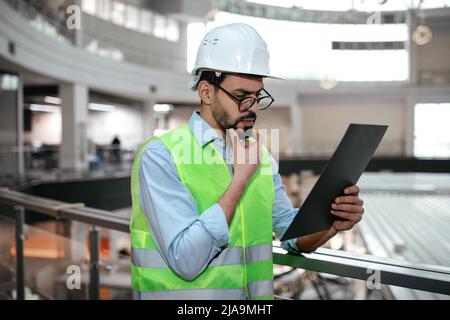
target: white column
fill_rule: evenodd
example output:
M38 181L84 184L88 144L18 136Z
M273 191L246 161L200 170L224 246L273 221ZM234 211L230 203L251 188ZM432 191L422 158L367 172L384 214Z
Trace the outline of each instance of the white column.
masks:
M414 10L408 10L406 16L406 20L408 28L408 33L407 46L409 62L409 76L410 88L408 91L405 103L404 120L404 156L414 156L414 131L415 105L417 101L416 92L416 87L419 82L419 76L420 78L419 70L418 45L410 38L417 27L417 17Z
M18 96L17 105L17 136L18 156L17 161L18 159L18 173L19 177L23 177L25 173L24 152L24 128L23 124L24 114L23 110L24 106L23 97L23 78L20 74L18 77L18 93L17 98Z
M409 9L406 15L406 19L408 30L408 37L406 42L408 54L409 62L409 80L411 84L417 84L419 81L418 58L418 48L417 44L413 41L411 36L417 27L417 18L415 12Z
M144 101L143 112L143 141L147 140L148 139L153 136L154 129L156 128L155 125L155 113L153 109L153 107L156 102L155 100L146 100L148 101Z
M16 74L4 72L0 72L0 161L0 180L2 180L3 175L7 176L22 177L24 173L23 136L24 136L23 127L23 101L22 78Z
M405 120L404 127L405 125L404 134L404 156L410 157L414 156L414 133L415 111L415 106L417 102L416 92L415 88L410 88L408 91L405 105L404 122Z
M302 112L302 108L297 102L296 104L292 104L290 107L291 115L292 137L292 150L293 156L298 156L302 153L303 149L302 144L302 118L303 120Z
M86 156L88 152L88 146L86 136L87 128L88 106L88 90L87 86L79 84L62 84L59 88L59 94L62 101L62 141L60 151L59 168L65 170L83 170L87 168L87 163Z
M83 43L83 31L84 27L83 22L83 13L81 9L82 5L82 1L80 0L72 0L73 4L78 6L79 9L80 7L80 16L81 26L80 24L81 29L77 29L73 30L75 39L74 37L75 43L73 44L77 47L82 47Z

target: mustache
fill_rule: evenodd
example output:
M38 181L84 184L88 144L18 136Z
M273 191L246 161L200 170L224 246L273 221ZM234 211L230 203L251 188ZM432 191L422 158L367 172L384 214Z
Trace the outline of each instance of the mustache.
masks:
M234 123L232 127L235 128L236 128L237 124L242 121L245 120L251 120L256 121L257 117L257 116L254 112L250 111L249 112L247 115L239 117Z

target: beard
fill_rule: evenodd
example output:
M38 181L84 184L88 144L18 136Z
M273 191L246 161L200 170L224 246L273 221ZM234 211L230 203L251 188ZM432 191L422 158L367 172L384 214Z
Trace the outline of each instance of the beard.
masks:
M216 100L216 107L212 111L213 116L215 119L222 127L225 130L232 128L237 130L240 122L244 120L251 120L255 123L257 117L255 113L249 110L246 115L241 116L234 120L227 111L223 108L221 104ZM253 125L249 126L246 126L239 128L245 131L252 129Z

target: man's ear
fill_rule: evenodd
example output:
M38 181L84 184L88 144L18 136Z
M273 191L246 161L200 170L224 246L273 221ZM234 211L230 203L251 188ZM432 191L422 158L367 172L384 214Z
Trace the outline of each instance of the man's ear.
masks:
M212 96L214 94L214 90L212 85L207 81L205 80L203 80L198 83L197 90L199 96L203 103L207 104L207 105L211 104Z

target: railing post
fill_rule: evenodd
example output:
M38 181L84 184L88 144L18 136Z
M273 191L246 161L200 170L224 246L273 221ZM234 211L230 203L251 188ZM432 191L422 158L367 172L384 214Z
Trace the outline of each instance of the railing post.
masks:
M93 226L90 232L90 270L89 293L89 300L100 300L99 291L100 280L99 277L99 233L97 229Z
M16 244L16 284L17 300L25 300L25 279L24 258L24 254L23 250L24 246L24 235L23 231L24 221L24 215L25 209L21 206L15 206L14 208L16 212L15 230Z

